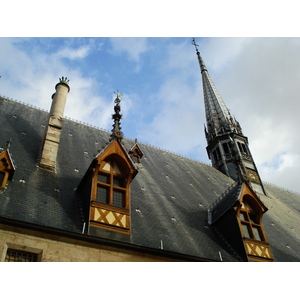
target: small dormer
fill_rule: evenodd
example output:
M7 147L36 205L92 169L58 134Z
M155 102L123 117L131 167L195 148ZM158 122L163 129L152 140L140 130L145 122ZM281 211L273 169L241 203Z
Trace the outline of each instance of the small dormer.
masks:
M129 150L129 154L134 163L139 163L140 165L141 161L142 156L143 158L143 153L140 148L136 141L135 145Z
M8 181L12 180L15 171L15 167L12 160L9 150L9 146L6 149L0 153L0 188L5 188L7 184ZM8 146L10 143L11 142L8 142Z

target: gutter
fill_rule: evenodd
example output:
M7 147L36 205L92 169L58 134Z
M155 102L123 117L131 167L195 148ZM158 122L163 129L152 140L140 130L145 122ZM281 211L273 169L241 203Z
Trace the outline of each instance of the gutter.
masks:
M32 230L42 233L52 234L53 235L92 243L100 245L104 245L137 252L143 254L147 254L164 257L187 262L216 262L216 260L189 255L175 252L152 248L134 244L104 238L100 237L92 236L80 233L77 233L56 228L20 221L2 217L0 217L0 224L8 225L16 228ZM11 231L13 229L5 229ZM71 242L66 241L67 243Z

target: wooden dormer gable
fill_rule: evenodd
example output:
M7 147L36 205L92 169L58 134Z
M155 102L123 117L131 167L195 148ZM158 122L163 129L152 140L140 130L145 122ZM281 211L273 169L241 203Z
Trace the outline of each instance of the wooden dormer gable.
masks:
M244 183L242 187L241 193L236 206L235 205L236 214L244 245L247 256L249 261L272 261L274 260L273 256L262 221L263 214L268 210L267 208L261 201L256 194L247 183Z
M93 166L92 186L90 207L89 220L89 226L104 229L115 231L121 233L130 234L130 184L138 172L127 152L119 140L115 139L94 159Z
M208 215L209 224L215 226L218 231L222 234L229 243L242 258L247 261L273 261L273 257L262 222L263 214L268 210L249 185L246 182L235 186L209 210Z
M7 149L0 153L0 188L5 188L8 180L12 180L13 175L15 171L15 167L12 160L11 156L9 152L9 151L8 147Z

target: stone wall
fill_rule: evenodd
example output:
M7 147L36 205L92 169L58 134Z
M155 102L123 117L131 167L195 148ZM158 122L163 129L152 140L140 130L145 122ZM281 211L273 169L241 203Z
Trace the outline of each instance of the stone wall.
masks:
M77 240L70 238L62 237L51 234L36 232L32 230L22 229L0 224L0 261L4 262L7 249L10 248L31 252L38 253L39 261L44 262L150 262L173 261L175 260L145 253L99 244Z

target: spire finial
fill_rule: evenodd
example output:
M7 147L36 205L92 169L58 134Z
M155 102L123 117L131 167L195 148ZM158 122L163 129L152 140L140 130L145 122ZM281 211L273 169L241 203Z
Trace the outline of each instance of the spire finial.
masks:
M196 49L197 54L199 53L198 46L200 45L196 44L196 42L195 38L192 38L192 45L194 45Z
M192 41L192 45L194 45L196 49L196 53L198 58L199 63L201 72L202 74L204 71L208 71L207 70L204 63L202 59L199 51L198 48L199 45L196 42L195 38L193 38Z
M120 141L123 137L123 134L121 130L121 124L120 119L121 121L122 116L120 113L121 109L120 104L119 106L122 96L123 98L123 95L119 93L118 89L116 93L115 91L116 96L117 96L114 102L115 102L114 110L115 112L112 116L112 118L114 121L112 132L111 137L110 135L110 140L119 139Z

